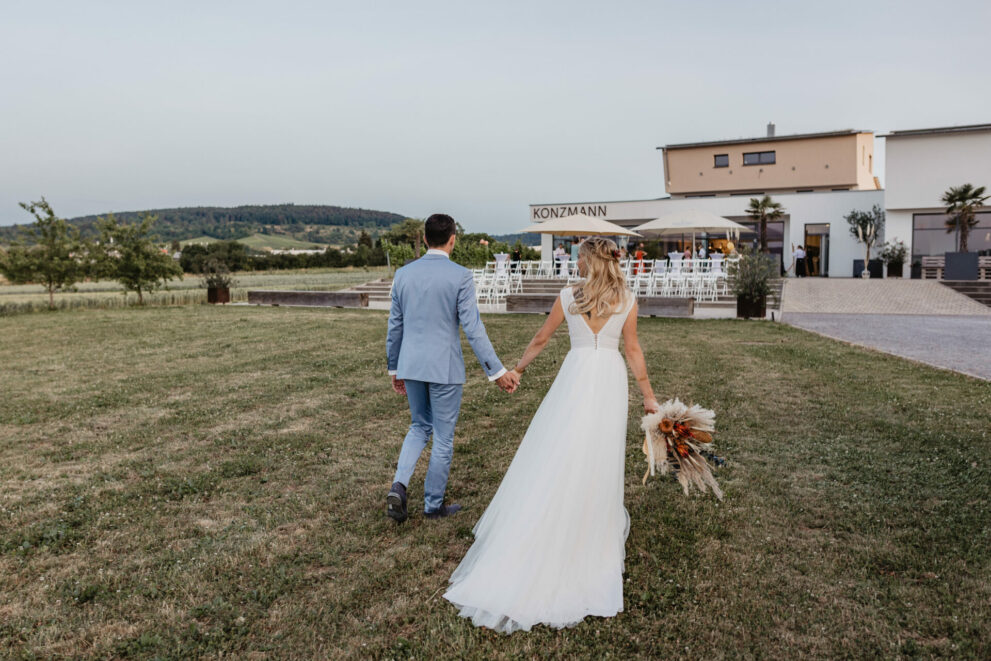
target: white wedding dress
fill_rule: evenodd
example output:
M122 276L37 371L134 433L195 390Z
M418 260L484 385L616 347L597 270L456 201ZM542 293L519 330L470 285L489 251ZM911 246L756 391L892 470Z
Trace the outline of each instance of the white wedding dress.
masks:
M552 385L536 413L495 496L473 529L475 541L450 579L450 586L444 597L458 607L462 616L472 618L473 624L508 633L542 623L557 628L573 626L588 615L610 617L623 610L622 576L630 518L623 505L625 446L628 410L628 386L626 364L618 349L623 326L634 302L632 295L595 335L583 316L569 313L574 291L569 287L560 293L572 345Z

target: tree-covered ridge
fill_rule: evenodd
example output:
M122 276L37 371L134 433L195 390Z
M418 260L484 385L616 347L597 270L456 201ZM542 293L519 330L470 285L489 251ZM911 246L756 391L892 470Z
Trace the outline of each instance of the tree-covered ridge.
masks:
M246 205L234 207L190 207L114 213L119 221L133 223L146 213L156 216L155 232L162 241L182 240L205 235L221 239L236 239L256 233L286 234L301 240L336 244L354 241L359 232L363 229L374 235L403 220L405 216L382 211L325 205L308 205L281 204L277 205ZM97 214L69 219L69 223L78 228L83 237L95 237L99 234L97 219L110 214ZM0 227L0 242L9 243L19 237L18 225Z

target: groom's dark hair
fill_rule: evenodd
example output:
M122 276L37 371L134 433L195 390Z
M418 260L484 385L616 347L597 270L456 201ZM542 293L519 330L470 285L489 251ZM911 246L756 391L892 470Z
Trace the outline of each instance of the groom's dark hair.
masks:
M434 248L444 246L452 236L456 234L456 224L454 220L451 216L444 214L433 214L425 221L425 235L427 246Z

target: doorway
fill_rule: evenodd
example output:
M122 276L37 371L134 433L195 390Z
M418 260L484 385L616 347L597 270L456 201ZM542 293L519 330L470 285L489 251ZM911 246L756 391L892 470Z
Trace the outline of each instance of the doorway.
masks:
M828 277L829 255L829 243L830 223L819 223L819 224L805 224L805 240L806 260L809 276Z

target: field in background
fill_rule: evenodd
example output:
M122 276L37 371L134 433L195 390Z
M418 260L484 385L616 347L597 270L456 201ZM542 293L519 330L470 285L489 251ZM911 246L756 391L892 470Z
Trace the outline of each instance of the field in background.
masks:
M247 290L255 288L278 289L306 289L331 291L389 276L388 267L350 267L346 268L309 269L235 273L236 285L231 291L232 302L247 300ZM124 296L119 284L114 281L93 281L76 284L76 292L56 293L55 302L57 309L126 307L137 303L137 295L132 293ZM39 285L5 285L0 285L0 316L24 312L44 311L48 309L48 296ZM182 280L173 280L168 283L168 289L145 295L146 305L168 305L206 303L206 290L200 287L201 277L187 274Z
M236 241L254 250L279 249L321 249L326 248L327 244L303 241L287 236L255 233L249 236L236 239ZM179 242L183 246L194 244L207 244L220 240L207 236L196 237Z
M372 311L191 306L74 311L0 318L4 390L0 411L0 656L96 658L451 658L485 657L638 658L987 658L991 653L991 513L991 447L987 422L991 384L880 355L772 323L642 319L642 341L656 392L706 404L717 410L717 451L729 461L717 474L727 498L685 497L669 477L643 485L637 402L630 409L625 500L633 522L626 557L625 611L614 619L590 619L573 629L504 636L471 627L439 595L471 541L471 528L491 498L568 347L561 332L528 371L518 394L507 396L485 380L466 347L470 375L458 428L449 496L469 509L449 521L425 521L418 512L401 528L385 517L383 502L407 422L405 401L390 391L384 371L385 314ZM541 317L501 315L485 317L493 342L506 362L518 358ZM410 485L414 512L422 497L423 464Z

